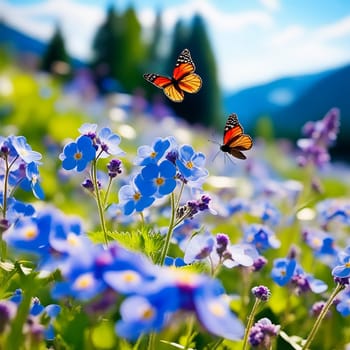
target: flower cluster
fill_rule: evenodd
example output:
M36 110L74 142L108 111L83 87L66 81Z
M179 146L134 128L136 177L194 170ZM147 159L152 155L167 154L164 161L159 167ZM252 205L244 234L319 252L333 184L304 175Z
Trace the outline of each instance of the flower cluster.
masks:
M249 343L254 347L259 347L259 349L270 349L271 345L272 339L278 335L281 326L275 325L267 318L263 318L256 322L253 326L249 334Z
M34 344L38 344L42 339L49 340L54 340L54 330L53 323L60 312L61 308L59 305L53 304L43 306L38 298L32 298L30 308L23 329L24 336ZM10 331L10 324L18 312L19 307L23 299L22 290L18 289L13 294L10 299L0 300L0 334L7 336Z
M308 164L312 164L318 167L321 167L329 162L330 156L328 152L328 148L335 143L339 129L339 110L333 107L326 115L323 119L315 122L307 122L303 128L303 132L306 138L299 139L297 144L303 153L298 158L298 162L300 166L305 166Z
M134 176L130 184L125 185L121 187L118 194L120 207L125 215L131 215L134 211L141 212L152 205L154 201L172 193L176 187L178 178L183 183L189 186L198 188L207 176L209 172L204 168L205 158L204 154L197 152L189 145L183 145L179 146L173 138L169 137L167 138L157 138L152 146L145 145L138 148L138 154L134 164L142 166L140 172ZM205 210L210 199L203 197L200 203L190 202L190 210L186 210L186 216L191 217L198 211ZM186 218L183 215L182 220Z

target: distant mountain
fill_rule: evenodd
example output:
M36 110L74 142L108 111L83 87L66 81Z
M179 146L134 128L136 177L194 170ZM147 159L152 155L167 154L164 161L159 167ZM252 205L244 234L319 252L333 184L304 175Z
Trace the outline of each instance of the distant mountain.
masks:
M288 106L292 104L300 98L306 91L323 78L331 74L335 70L328 70L320 73L299 76L282 78L268 83L244 89L233 94L224 97L224 108L227 115L233 112L237 113L247 130L251 130L255 125L258 118L264 115L270 116L284 110Z
M350 64L332 72L316 82L308 89L293 103L282 109L272 112L271 115L276 129L283 135L289 135L293 136L293 130L287 125L292 121L293 129L296 127L300 129L306 120L316 120L322 118L327 111L333 107L338 107L341 112L341 129L347 130L347 134L350 130ZM350 137L346 137L350 142Z
M12 52L19 53L33 53L38 55L42 55L45 50L46 44L19 31L13 28L2 21L0 21L0 44L6 46L6 49L8 49Z
M0 46L5 48L9 51L16 55L34 54L40 58L46 50L46 43L30 36L10 26L0 19ZM85 67L86 63L78 59L71 57L71 62L74 68L78 68Z
M338 147L344 149L350 150L350 64L345 66L329 70L315 74L279 79L266 84L242 90L225 98L224 103L226 114L234 112L238 114L245 129L249 132L253 132L257 122L261 116L269 116L273 124L275 135L278 137L287 137L295 139L301 136L301 129L307 120L316 120L320 119L333 107L339 107L341 114L341 123L340 134L337 143Z

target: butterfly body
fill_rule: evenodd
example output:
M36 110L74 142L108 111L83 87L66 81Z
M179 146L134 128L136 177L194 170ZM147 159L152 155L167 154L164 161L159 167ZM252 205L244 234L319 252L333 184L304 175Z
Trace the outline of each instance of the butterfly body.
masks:
M190 53L188 49L184 49L179 56L176 62L172 77L163 76L158 74L153 73L149 73L142 75L146 80L164 91L165 95L171 100L175 102L182 102L184 98L184 92L191 93L195 93L199 91L202 85L202 81L199 75L195 74L195 66L192 60Z
M224 129L223 144L219 147L222 152L228 153L235 157L239 159L246 159L245 154L241 151L246 151L252 148L253 143L252 138L248 135L244 133L243 128L239 122L236 114L231 114L228 118Z

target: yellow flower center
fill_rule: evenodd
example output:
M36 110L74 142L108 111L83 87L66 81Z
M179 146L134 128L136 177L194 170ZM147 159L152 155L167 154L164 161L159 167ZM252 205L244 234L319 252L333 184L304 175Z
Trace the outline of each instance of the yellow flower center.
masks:
M140 199L141 195L139 192L136 192L133 196L134 200L137 201Z
M155 158L157 156L157 152L153 151L150 155L151 158Z
M210 312L214 315L218 317L222 317L225 316L226 312L226 310L223 306L222 304L217 301L211 301L208 306Z
M29 240L31 240L37 237L38 233L37 229L34 227L29 227L24 233L24 237Z
M313 245L318 248L321 247L322 243L320 239L316 237L313 239Z
M164 184L164 178L160 177L158 177L155 181L157 186L160 186Z
M186 167L190 169L194 168L193 167L193 163L190 161L189 160L186 164Z
M78 246L79 244L79 240L78 240L76 235L72 233L69 233L67 237L67 241L70 246Z
M152 318L154 314L154 310L153 309L149 307L150 308L145 309L142 314L142 318L145 319L150 319Z
M348 268L350 268L350 261L346 263L345 262L345 267Z
M80 152L78 152L74 154L74 158L77 160L80 160L82 157L82 153Z
M93 279L91 275L92 274L86 274L81 276L75 281L74 286L78 289L86 289L90 287L93 283Z
M123 278L124 282L129 283L138 283L136 282L140 281L140 275L133 271L125 271L124 275L123 273Z

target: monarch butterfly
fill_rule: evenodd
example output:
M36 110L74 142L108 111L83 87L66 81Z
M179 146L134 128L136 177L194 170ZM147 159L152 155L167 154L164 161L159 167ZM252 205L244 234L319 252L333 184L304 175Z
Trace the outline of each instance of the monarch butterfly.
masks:
M241 152L251 149L253 144L252 138L248 135L243 133L243 127L239 124L238 118L236 114L231 114L228 118L224 130L223 143L220 147L220 151L226 152L237 158L242 159L246 159L246 155Z
M168 77L157 74L151 73L144 74L143 76L147 81L151 83L157 87L162 89L167 97L171 100L175 102L182 102L184 98L184 92L191 93L195 93L199 91L202 85L202 81L199 75L195 74L195 66L192 60L189 49L184 49L179 55L174 68L172 78Z

